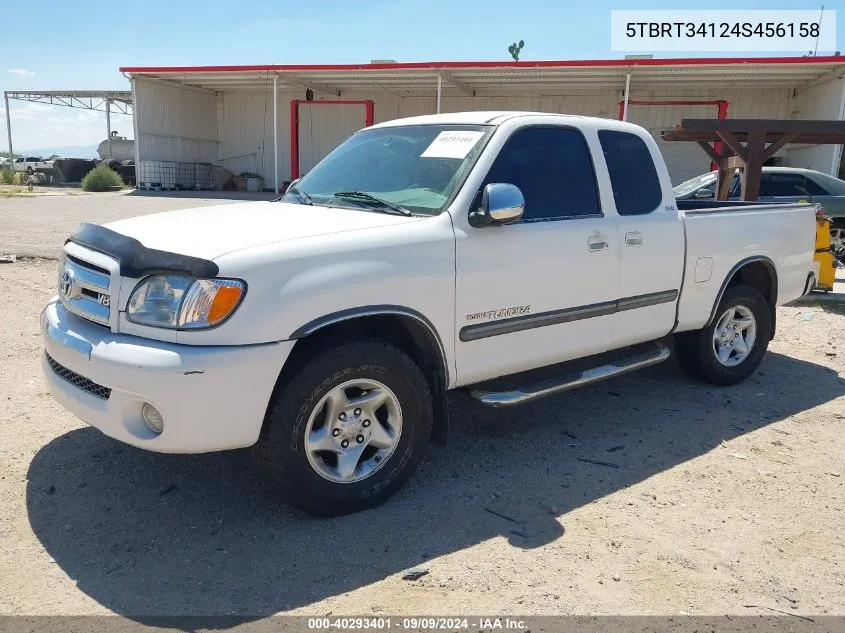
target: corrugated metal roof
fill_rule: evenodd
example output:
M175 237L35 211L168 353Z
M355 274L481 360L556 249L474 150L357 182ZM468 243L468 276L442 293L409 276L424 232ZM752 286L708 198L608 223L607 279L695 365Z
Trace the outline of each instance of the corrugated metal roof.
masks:
M600 60L565 60L513 62L454 62L386 63L343 65L281 65L158 67L123 67L120 71L137 76L153 77L215 91L258 89L267 87L273 76L277 77L280 87L310 88L318 92L338 95L345 91L380 88L401 94L431 93L440 75L444 89L469 94L487 94L513 90L550 90L580 87L599 88L617 87L624 84L626 74L631 73L633 85L639 88L667 88L693 85L697 87L781 87L796 88L845 73L845 57L827 57L628 59Z

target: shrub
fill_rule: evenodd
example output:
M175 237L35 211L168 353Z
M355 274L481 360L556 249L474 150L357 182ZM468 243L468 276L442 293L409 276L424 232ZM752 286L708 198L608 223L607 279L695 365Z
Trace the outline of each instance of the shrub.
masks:
M119 174L106 165L99 165L88 173L82 180L81 184L82 190L93 192L101 192L113 187L123 187L124 183Z
M9 185L16 184L16 174L12 168L8 167L3 167L5 168L0 169L0 183Z

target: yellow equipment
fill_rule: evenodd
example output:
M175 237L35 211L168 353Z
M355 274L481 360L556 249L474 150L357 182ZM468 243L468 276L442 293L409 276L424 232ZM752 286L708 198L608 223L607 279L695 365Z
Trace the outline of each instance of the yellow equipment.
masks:
M819 273L817 283L814 289L828 292L833 290L835 278L835 258L832 251L830 230L831 220L827 217L820 213L816 214L817 224L814 260L819 263Z

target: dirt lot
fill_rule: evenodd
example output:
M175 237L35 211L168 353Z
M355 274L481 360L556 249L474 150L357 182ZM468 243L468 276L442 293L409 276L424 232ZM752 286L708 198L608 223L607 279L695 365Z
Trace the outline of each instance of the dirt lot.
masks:
M845 614L845 484L842 440L845 423L845 317L827 307L788 307L779 309L779 332L760 371L740 387L718 389L686 380L672 362L604 384L510 411L486 410L457 396L452 403L455 431L449 449L435 449L421 471L400 494L381 508L341 519L313 520L273 501L273 493L251 472L249 451L196 456L157 455L117 444L60 409L46 392L40 369L39 309L54 291L56 262L24 259L0 267L0 303L7 311L0 324L0 614L122 614L139 621L156 614L240 614L259 618L282 611L309 614L771 614L764 607L800 614ZM27 229L18 221L35 206L8 213L17 200L0 200L0 241L36 245L65 228ZM97 202L117 214L147 210L133 199L109 194ZM421 565L430 573L415 581L402 580L403 572ZM173 202L156 198L153 211Z
M24 194L8 197L0 197L0 254L14 254L53 258L68 235L82 222L104 223L124 218L178 209L207 205L225 204L253 199L272 199L274 194L255 194L215 192L174 192L170 195L136 190L111 193L89 194L77 189L67 189L39 187L36 195Z

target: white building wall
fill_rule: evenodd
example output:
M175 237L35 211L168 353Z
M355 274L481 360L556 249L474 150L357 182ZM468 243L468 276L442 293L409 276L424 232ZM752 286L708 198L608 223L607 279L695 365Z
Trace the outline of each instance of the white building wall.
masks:
M137 125L138 156L140 160L161 160L187 162L213 162L217 157L217 115L216 96L212 93L195 90L148 79L137 79L135 85L135 105L134 109Z
M799 119L845 120L845 76L836 79L800 92L792 100L792 107L788 118ZM842 145L804 146L791 146L785 154L784 164L814 169L837 177L842 151Z
M266 187L273 187L273 105L272 84L262 91L228 91L211 95L140 79L137 84L141 159L209 161L224 167L237 174L245 170L262 174ZM451 87L444 87L441 99L441 112L473 110L513 110L555 112L617 119L622 90L572 90L565 94L482 94L472 97L461 94ZM791 89L758 89L702 90L689 87L655 90L638 87L634 76L631 86L631 100L725 100L729 102L728 118L788 118L796 107L792 102ZM303 172L355 130L364 126L364 106L335 107L303 105L300 114L300 163ZM343 93L339 98L317 94L319 100L374 100L376 123L401 117L435 113L436 109L436 85L428 95L400 96L382 89ZM717 106L630 106L629 121L643 125L658 138L660 130L674 127L684 118L717 116ZM693 143L664 143L658 140L667 156L671 175L675 182L709 169L709 158ZM304 97L304 90L279 90L277 113L279 182L289 180L291 175L290 101ZM832 82L838 85L838 102L832 96L835 89L823 85L827 111L838 108L835 115L827 114L827 118L840 118L842 109L842 82ZM830 172L833 164L832 155L828 152L825 171ZM794 163L804 159L800 151L790 153ZM814 104L812 112L820 111L820 105ZM360 112L360 124L356 123L356 112ZM550 93L563 91L550 87Z
M510 95L456 96L453 91L441 96L441 112L449 112L472 110L516 110L550 112L618 119L622 91L588 91L582 90L583 94L551 95ZM666 159L674 184L709 171L710 158L695 143L663 142L659 132L677 126L683 118L717 118L718 106L660 105L632 105L628 109L628 121L643 126L654 136ZM790 89L719 90L671 89L655 90L638 88L633 77L630 99L634 101L711 101L724 100L729 102L728 118L787 118L789 111ZM411 116L433 113L436 108L436 95L402 98L399 107L399 116Z
M273 97L271 84L266 91L232 91L219 93L217 97L217 125L219 141L216 159L218 164L237 174L243 171L250 171L262 175L268 188L273 186L274 151L273 146ZM300 108L300 163L302 170L309 168L350 134L365 126L365 109L363 105L349 106L309 106L303 103ZM304 97L304 91L279 90L277 97L278 154L279 182L290 180L291 167L290 102ZM341 98L327 98L317 95L321 100L373 100L375 104L375 123L398 117L398 97L383 90L344 93ZM357 114L360 113L360 123L356 126ZM312 108L316 115L312 118Z

